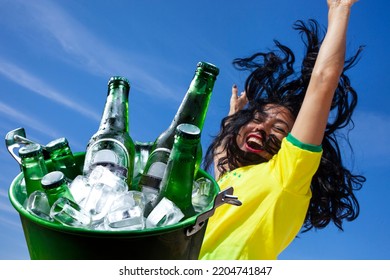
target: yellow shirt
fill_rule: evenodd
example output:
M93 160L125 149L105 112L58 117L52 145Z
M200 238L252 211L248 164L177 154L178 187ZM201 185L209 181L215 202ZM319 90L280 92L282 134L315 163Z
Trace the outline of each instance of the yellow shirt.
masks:
M221 190L231 186L235 189L233 194L243 203L241 206L225 205L220 206L209 220L200 254L200 259L218 259L222 260L235 259L275 259L289 245L299 232L303 224L311 197L310 182L318 167L322 153L322 146L305 145L289 134L282 142L281 149L269 162L238 168L224 175L218 182Z

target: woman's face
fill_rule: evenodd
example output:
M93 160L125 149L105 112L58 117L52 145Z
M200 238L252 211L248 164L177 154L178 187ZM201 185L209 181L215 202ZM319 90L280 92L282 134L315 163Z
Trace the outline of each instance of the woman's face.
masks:
M266 147L266 141L275 136L280 142L291 131L294 121L293 116L287 108L279 105L269 104L264 106L264 113L256 113L254 119L242 127L239 131L236 140L238 147L244 152L257 154L267 160L271 159L273 155ZM270 147L272 150L278 147L272 147L272 143ZM267 142L271 143L272 141Z

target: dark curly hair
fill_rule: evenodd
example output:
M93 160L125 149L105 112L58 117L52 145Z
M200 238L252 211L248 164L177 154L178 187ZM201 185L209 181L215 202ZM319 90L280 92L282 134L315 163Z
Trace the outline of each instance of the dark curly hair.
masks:
M267 52L259 52L249 57L236 59L232 62L235 68L242 71L251 71L245 83L246 92L249 102L246 108L222 120L220 131L207 149L203 165L205 170L210 170L215 156L221 148L227 155L220 158L216 165L222 176L226 171L225 165L230 170L247 165L260 163L267 161L258 155L242 152L237 145L236 138L240 128L252 120L255 115L262 112L266 104L275 104L287 107L295 118L301 107L310 79L311 75L323 38L320 39L321 30L317 21L310 19L307 23L300 21L295 22L293 28L300 33L306 51L299 71L294 71L295 56L291 49L275 40L276 50ZM341 231L343 220L351 221L357 218L359 214L359 204L354 192L361 188L366 178L360 175L355 175L343 165L340 148L338 143L342 136L349 146L348 133L344 136L340 130L347 127L353 128L352 114L357 104L357 95L344 72L355 65L363 48L361 46L354 55L346 60L331 106L331 112L322 143L323 153L319 167L311 182L312 197L303 227L303 233L313 228L324 228L332 221ZM274 137L269 137L266 142L265 149L272 154L276 154L280 146L280 141Z

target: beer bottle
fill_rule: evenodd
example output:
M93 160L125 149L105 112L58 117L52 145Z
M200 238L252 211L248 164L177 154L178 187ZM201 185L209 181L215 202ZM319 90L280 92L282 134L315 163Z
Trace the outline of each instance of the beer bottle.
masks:
M46 194L47 199L50 207L50 217L56 221L68 226L81 227L88 227L91 222L91 218L89 214L75 202L75 200L70 190L68 185L69 181L61 171L54 171L45 175L42 179L42 186Z
M146 164L145 169L148 170L147 175L143 174L140 179L139 183L139 187L140 191L144 194L146 202L144 211L145 217L149 214L151 210L152 210L160 190L160 184L163 176L166 169L167 164L171 151L170 149L162 148L156 148L150 155Z
M83 173L88 174L91 170L91 165L102 163L106 164L107 162L127 168L127 183L130 188L133 177L134 161L135 150L134 143L129 134L128 127L128 97L130 89L130 85L127 79L117 76L113 76L108 83L108 93L102 117L98 131L92 136L87 145Z
M158 185L162 178L166 167L168 157L166 155L167 150L171 150L174 142L175 131L178 125L184 123L195 125L202 131L209 103L216 78L219 73L219 69L215 66L209 63L203 62L198 62L195 74L176 114L169 127L164 132L160 134L154 142L151 154L146 165L142 176L141 176L139 189L141 189L149 184L146 182L154 182ZM197 171L201 163L202 157L202 148L200 142L196 159L195 172ZM160 168L158 173L154 172L151 175L149 169L154 166L154 162L159 162ZM161 153L161 155L155 155L152 157L153 152L156 153Z
M54 140L48 143L45 147L46 151L49 152L50 156L51 164L53 167L52 171L61 171L65 176L71 180L73 180L77 175L81 175L81 169L76 163L75 159L71 150L69 144L68 140L63 137Z
M135 148L134 169L132 185L132 186L137 187L139 183L140 178L142 174L146 164L149 157L151 148L152 148L153 142L143 142L135 141Z
M196 126L189 124L180 124L176 130L173 147L168 160L166 171L161 182L161 189L155 204L157 204L164 197L173 202L182 212L185 218L195 215L195 211L192 202L192 191L194 179L195 167L198 145L200 141L200 129Z
M47 169L43 155L42 146L38 144L28 144L20 148L18 152L21 160L21 164L22 170L24 177L27 195L28 196L35 191L39 190L43 191L41 183L41 179L48 173Z
M63 172L59 171L54 171L47 174L43 177L41 181L42 187L46 193L47 197L50 207L60 198L63 197L68 199L72 201L74 201L74 199L72 195L68 186L68 181Z

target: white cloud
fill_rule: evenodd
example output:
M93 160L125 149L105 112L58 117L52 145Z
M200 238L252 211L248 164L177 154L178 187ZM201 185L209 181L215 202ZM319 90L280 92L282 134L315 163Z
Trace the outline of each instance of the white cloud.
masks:
M21 226L17 219L15 219L17 213L10 203L4 203L2 202L9 201L7 193L4 191L0 191L0 221L2 224L6 224L16 228Z
M53 129L43 125L43 122L40 121L28 115L26 115L8 105L4 103L0 102L0 113L2 113L12 120L15 120L28 126L42 133L51 137L57 137L55 136L59 134L57 132L53 131Z
M8 217L4 217L0 216L0 223L4 224L2 225L7 225L15 229L20 229L21 225L20 226L20 221L17 219ZM17 211L14 208L13 212ZM1 211L1 206L0 209Z
M92 74L106 77L113 74L126 75L137 81L137 85L147 85L137 88L144 93L150 95L167 98L177 98L174 91L158 79L146 72L141 66L150 62L154 59L146 56L141 53L126 52L108 44L102 40L77 20L70 15L53 1L24 1L19 3L28 8L22 10L26 13L25 17L32 19L29 27L53 47L53 41L46 38L52 38L60 47L63 52L58 51L58 58L66 61L78 66Z
M94 120L100 120L100 116L94 112L86 108L73 100L67 99L65 94L61 93L47 84L43 81L22 69L15 65L4 60L0 58L0 73L9 79L22 86L38 94L55 102L63 105L81 114Z

